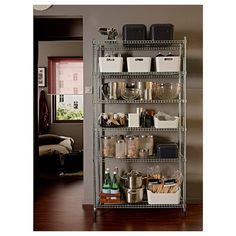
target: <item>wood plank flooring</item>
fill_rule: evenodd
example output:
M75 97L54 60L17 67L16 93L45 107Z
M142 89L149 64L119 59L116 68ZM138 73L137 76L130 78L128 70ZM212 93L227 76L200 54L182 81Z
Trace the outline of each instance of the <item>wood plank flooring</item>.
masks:
M34 223L33 230L36 231L203 231L203 225L202 204L194 204L188 205L187 214L184 218L182 209L98 209L97 214L96 223L94 220L93 209L90 207L82 207L83 193L83 180L71 177L64 177L57 179L52 179L40 180L35 187L37 189L34 202Z

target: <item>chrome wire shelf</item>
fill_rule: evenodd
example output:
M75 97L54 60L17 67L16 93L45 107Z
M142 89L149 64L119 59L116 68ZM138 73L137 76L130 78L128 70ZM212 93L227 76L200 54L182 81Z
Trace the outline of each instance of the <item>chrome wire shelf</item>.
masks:
M174 104L183 103L186 101L183 99L171 99L169 100L94 100L93 103L96 104L169 104Z
M178 78L183 75L183 72L101 72L96 76L99 76L104 79L116 79L120 78L129 79L136 79L157 78Z
M148 204L147 200L139 203L127 203L113 204L99 204L101 203L96 204L96 207L99 208L136 208L134 209L139 208L183 208L184 206L182 199L179 204Z
M138 50L165 50L179 50L180 44L184 44L184 40L127 40L123 41L119 40L114 40L98 41L94 40L93 43L94 46L100 45L100 47L102 47L106 50L110 50L114 51L115 50L122 50L126 51L133 50L131 51Z
M184 131L184 127L176 128L156 128L152 127L150 128L134 127L119 127L121 128L117 127L113 128L105 127L97 127L99 128L95 128L95 130L100 131L115 131L119 132L124 131L136 131L149 132L166 131Z
M169 158L161 159L157 157L156 157L142 158L138 157L136 158L118 158L110 157L104 158L100 156L99 158L104 162L109 161L114 162L112 161L123 162L140 163L175 163L179 162L179 158ZM181 160L184 161L183 157Z

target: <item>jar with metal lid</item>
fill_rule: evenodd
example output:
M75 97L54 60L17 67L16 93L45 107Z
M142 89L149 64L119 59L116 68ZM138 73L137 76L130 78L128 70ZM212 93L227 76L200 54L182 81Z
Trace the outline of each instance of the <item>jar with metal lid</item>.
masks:
M101 139L101 156L105 158L106 157L115 157L115 153L116 137L114 136L102 136Z
M130 158L134 158L138 157L139 151L139 137L137 136L129 136L127 139L127 157Z
M153 149L154 143L154 139L153 135L148 135L146 138L146 147L148 150L148 155L153 155Z
M125 158L125 141L123 139L119 139L116 141L116 145L115 156L117 158Z
M148 149L144 148L140 148L139 151L139 157L144 158L148 156Z
M140 135L139 138L139 148L141 149L145 149L146 147L146 135Z

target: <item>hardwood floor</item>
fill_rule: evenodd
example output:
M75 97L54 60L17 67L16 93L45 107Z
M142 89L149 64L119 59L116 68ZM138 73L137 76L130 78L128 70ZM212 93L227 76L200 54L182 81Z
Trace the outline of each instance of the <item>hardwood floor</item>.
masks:
M202 204L194 204L188 205L187 214L184 218L182 209L97 209L97 215L96 222L94 222L93 211L91 207L82 208L83 192L83 180L71 177L64 177L56 180L54 179L41 180L37 185L37 190L35 195L34 208L34 231L203 231L203 225Z

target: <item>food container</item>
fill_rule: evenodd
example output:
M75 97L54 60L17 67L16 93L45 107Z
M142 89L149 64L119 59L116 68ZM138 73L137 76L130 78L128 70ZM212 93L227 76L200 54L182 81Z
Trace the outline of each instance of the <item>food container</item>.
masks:
M141 202L143 199L143 195L144 187L139 188L135 189L124 188L125 195L127 203L134 203Z
M125 24L124 26L123 24L122 30L123 40L145 40L146 38L146 26L143 24Z
M148 155L148 149L144 148L140 148L142 149L139 149L139 157L142 158L146 158Z
M150 26L149 39L152 40L173 40L173 36L174 26L171 24L153 24Z
M161 117L162 116L158 116L156 115L158 114L154 115L154 127L157 128L178 128L179 118L180 117L175 116L173 117L169 120L167 120Z
M128 72L150 72L151 66L151 57L127 57Z
M146 138L146 147L148 151L148 155L151 156L153 155L153 149L154 143L154 139L153 135L148 135Z
M156 72L179 72L180 70L180 57L178 56L165 56L163 57L157 57L155 58L156 66Z
M136 158L138 157L139 147L139 137L137 136L128 136L127 138L126 136L127 148L127 157L130 158Z
M115 157L115 148L116 140L115 136L103 136L100 138L101 142L101 156L105 158L108 157Z
M123 68L123 57L99 57L99 64L100 72L122 72Z
M178 147L177 143L167 143L163 144L157 144L156 149L157 153L157 157L160 158L177 158L178 156Z
M120 139L116 141L116 148L115 157L118 158L125 158L125 141L122 139Z
M139 127L140 125L140 117L138 113L128 113L128 127Z
M119 177L124 180L125 180L125 187L130 189L134 189L141 188L142 186L143 180L147 178L145 177L143 177L141 172L139 172L135 170L131 170L129 173L125 174L122 176Z
M181 191L182 190L178 189L177 192L173 193L153 193L149 190L147 190L148 205L149 204L178 204L180 203L180 199Z

